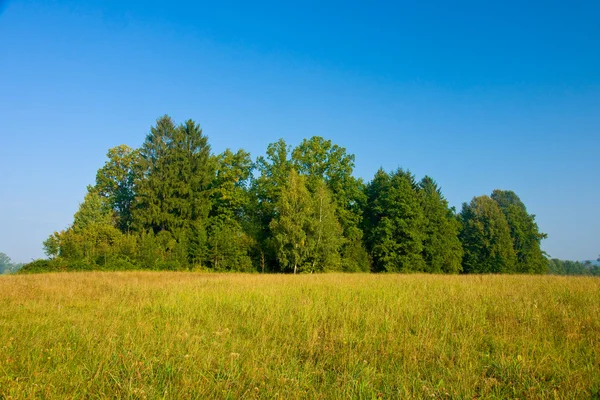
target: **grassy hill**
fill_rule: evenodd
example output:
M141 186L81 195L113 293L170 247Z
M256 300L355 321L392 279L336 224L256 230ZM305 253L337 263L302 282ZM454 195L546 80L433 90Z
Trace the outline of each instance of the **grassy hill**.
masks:
M596 278L543 276L464 276L335 274L313 275L252 275L139 272L99 273L63 273L0 277L0 398L73 398L77 397L124 398L432 398L589 398L600 394L600 280Z

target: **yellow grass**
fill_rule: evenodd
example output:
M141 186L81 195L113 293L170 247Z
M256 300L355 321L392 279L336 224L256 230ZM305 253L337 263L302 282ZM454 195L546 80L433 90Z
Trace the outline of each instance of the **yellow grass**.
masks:
M115 273L66 273L0 277L0 397L11 398L333 398L588 398L600 395L600 279L539 276L459 276L335 274L290 276L140 272Z

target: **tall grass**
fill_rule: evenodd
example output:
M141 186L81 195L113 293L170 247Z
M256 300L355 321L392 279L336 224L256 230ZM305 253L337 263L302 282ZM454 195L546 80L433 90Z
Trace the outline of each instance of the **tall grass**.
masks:
M0 277L0 398L312 398L590 398L600 394L600 279L539 276L441 276L419 275L251 275L137 272L109 273L67 273Z

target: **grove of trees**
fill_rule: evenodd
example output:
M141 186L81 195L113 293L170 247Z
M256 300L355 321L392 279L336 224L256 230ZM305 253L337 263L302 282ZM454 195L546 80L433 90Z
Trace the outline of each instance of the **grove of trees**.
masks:
M106 269L200 270L291 273L337 271L456 273L547 273L549 263L539 246L545 237L519 197L512 191L496 190L490 195L475 197L457 213L448 204L435 180L427 176L419 180L408 170L378 171L369 183L353 176L355 157L343 148L321 137L308 138L293 148L282 139L267 146L265 155L253 160L248 152L227 150L220 154L214 154L200 126L191 120L178 125L168 115L157 119L139 150L123 145L108 150L106 163L97 172L95 185L90 185L70 227L51 235L43 244L49 260L38 260L24 267L24 271Z

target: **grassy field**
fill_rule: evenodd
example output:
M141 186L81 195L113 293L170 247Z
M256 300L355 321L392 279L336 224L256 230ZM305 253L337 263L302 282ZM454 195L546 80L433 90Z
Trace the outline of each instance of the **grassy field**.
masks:
M331 275L265 275L132 272L128 273L67 273L0 277L0 398L312 398L598 398L600 390L600 279L539 276Z

